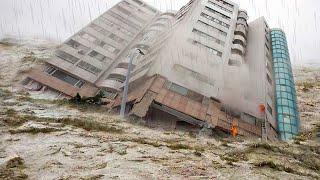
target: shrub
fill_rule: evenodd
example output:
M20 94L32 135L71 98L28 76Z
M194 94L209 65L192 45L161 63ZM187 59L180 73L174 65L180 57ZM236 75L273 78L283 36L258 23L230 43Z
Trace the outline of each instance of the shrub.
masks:
M12 109L7 109L5 113L7 116L12 117L16 115L17 115L17 114L16 110Z
M78 92L75 97L74 97L69 100L71 103L78 104L88 104L101 105L102 101L101 100L103 97L103 93L101 92L96 95L97 96L91 97L81 97L81 96Z
M314 83L307 81L309 82L304 82L300 85L302 86L302 90L306 92L307 91L308 91L314 87Z

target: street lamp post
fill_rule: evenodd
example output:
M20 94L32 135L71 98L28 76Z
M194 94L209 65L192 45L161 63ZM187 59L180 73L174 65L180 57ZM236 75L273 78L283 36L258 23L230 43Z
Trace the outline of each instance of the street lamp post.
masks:
M139 49L137 47L130 57L128 67L128 71L127 71L125 83L124 90L122 98L120 113L120 116L123 117L125 116L126 103L127 99L128 92L128 88L130 77L132 65L133 60L137 53L141 54L142 55L146 55Z

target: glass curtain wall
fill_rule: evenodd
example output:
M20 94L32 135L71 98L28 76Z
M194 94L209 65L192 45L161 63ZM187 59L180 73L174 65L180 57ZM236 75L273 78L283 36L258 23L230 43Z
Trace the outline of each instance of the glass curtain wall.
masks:
M276 84L276 108L277 114L278 130L279 136L281 140L287 140L291 139L298 134L300 121L299 116L295 86L290 59L285 33L281 30L277 29L271 30L272 48L273 60L274 72Z

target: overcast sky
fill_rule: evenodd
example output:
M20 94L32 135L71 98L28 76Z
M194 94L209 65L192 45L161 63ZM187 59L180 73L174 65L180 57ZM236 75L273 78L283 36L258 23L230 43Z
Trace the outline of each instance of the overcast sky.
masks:
M14 35L22 38L29 37L33 37L44 38L57 41L62 41L76 32L95 18L120 0L0 0L0 38L10 35ZM320 0L232 0L240 5L240 7L247 10L250 17L249 22L260 16L265 16L271 28L272 27L280 27L287 33L292 62L298 64L312 60L320 61ZM163 11L171 9L177 10L190 0L144 0L149 4Z

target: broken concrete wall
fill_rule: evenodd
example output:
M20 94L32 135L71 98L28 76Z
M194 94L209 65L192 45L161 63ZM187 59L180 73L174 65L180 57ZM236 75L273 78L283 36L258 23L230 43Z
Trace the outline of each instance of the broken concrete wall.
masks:
M261 137L261 127L243 121L223 111L221 103L215 101L203 96L202 101L196 101L188 97L172 91L168 89L165 85L168 81L166 79L158 75L156 76L145 78L138 83L133 83L136 85L130 87L128 102L130 102L134 105L130 114L135 115L141 118L146 117L151 108L152 104L155 103L159 106L173 113L177 117L178 115L178 121L184 120L185 122L202 127L203 126L207 126L211 128L218 128L229 133L233 122L238 126L240 135L249 136L256 136ZM170 116L171 117L164 116L162 112L159 117L153 116L156 121L167 121L167 118L177 119ZM113 104L112 107L118 107L121 101L121 97L118 97ZM165 127L166 122L163 122Z

